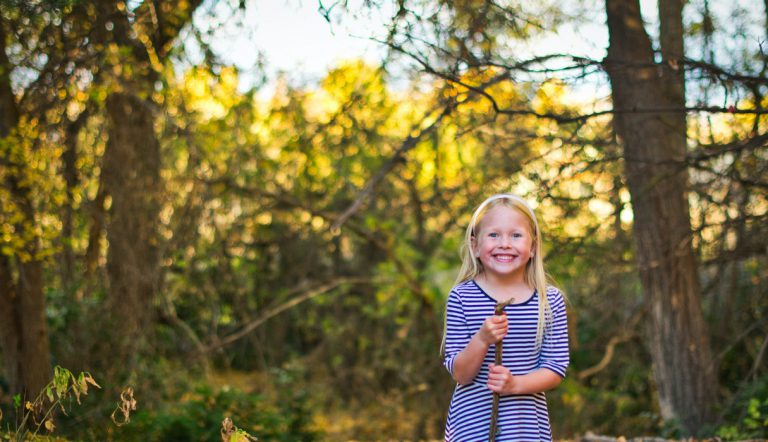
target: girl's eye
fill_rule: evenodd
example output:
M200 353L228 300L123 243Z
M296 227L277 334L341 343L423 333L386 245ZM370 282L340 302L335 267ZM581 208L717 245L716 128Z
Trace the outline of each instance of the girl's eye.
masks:
M512 235L514 236L513 237L517 238L521 238L523 235L520 233L516 233Z
M498 233L489 233L489 237L495 238L499 236Z

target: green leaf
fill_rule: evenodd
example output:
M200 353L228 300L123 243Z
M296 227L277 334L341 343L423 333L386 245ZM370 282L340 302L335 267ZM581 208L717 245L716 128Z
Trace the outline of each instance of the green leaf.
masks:
M72 376L70 371L66 369L59 366L56 366L54 370L54 385L58 399L65 397L69 379Z

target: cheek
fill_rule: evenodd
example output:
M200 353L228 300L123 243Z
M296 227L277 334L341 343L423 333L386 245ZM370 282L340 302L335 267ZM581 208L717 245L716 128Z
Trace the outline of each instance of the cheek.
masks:
M485 248L482 243L480 244L478 244L474 249L474 254L476 258L480 258L484 253Z

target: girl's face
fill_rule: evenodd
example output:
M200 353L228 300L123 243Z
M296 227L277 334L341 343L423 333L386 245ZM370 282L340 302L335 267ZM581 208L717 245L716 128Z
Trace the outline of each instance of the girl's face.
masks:
M526 216L515 209L504 205L498 205L488 211L478 224L472 246L475 257L481 261L486 277L490 278L516 282L524 281L526 265L532 257L534 242L533 234Z

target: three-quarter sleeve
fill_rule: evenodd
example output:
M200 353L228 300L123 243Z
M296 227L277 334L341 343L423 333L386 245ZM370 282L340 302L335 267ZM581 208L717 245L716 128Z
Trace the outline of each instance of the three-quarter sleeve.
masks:
M449 295L446 310L445 350L443 364L452 376L454 372L454 361L456 357L467 345L471 338L467 326L465 313L462 304L460 295L453 289Z
M541 367L548 368L564 378L569 362L569 349L567 320L565 302L563 297L560 292L555 289L551 289L548 294L548 298L552 311L552 321L551 325L545 328L544 338L542 343L541 356Z

